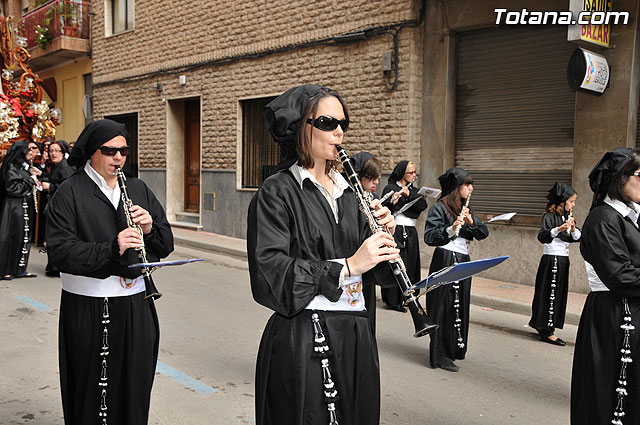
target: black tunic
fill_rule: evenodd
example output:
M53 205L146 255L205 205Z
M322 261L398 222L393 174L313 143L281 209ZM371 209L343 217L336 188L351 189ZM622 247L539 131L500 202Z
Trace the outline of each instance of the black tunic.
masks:
M616 390L621 369L621 350L623 342L623 296L627 300L635 329L630 332L630 355L633 360L627 367L627 395L624 401L625 417L621 419L624 424L636 424L640 422L640 318L640 232L629 218L625 218L609 205L603 204L591 210L583 226L580 250L585 260L592 265L599 278L609 291L590 292L584 306L578 329L573 365L571 392L571 424L576 425L591 425L611 423L617 402Z
M439 324L439 328L431 334L430 351L431 366L436 366L444 360L464 359L467 351L469 320L471 277L453 284L442 286L428 293L426 297L427 312L435 323ZM437 202L429 211L425 228L424 239L428 246L437 246L434 252L429 270L430 274L452 264L469 261L470 256L441 248L456 237L449 237L446 229L454 223L455 219L446 209L442 202ZM488 235L488 228L473 214L474 226L472 227L465 223L461 228L458 236L470 241L474 239L479 240L485 239ZM456 315L460 320L460 335L454 326L456 322ZM457 296L460 304L459 309L454 308L454 302ZM458 338L462 339L460 347Z
M406 267L408 276L413 284L421 280L421 270L419 241L417 231L415 226L397 225L394 238L400 251L401 257ZM394 215L403 207L407 204L419 198L413 205L402 213L405 217L416 219L427 207L426 199L418 193L418 189L409 185L409 197L401 196L395 205L389 200L384 203L388 207ZM383 301L390 306L396 306L403 303L404 298L400 289L392 275L389 275L390 279L387 280L383 286L381 293ZM390 183L383 190L382 196L391 191L397 192L403 188L396 183Z
M34 203L33 192L35 184L28 171L22 168L11 165L7 168L5 179L5 190L4 199L0 208L0 276L10 275L17 276L25 274L29 257L31 235L33 231L33 207ZM24 264L21 266L21 259Z
M47 178L50 185L45 197L41 196L40 209L44 214L45 220L40 220L41 225L42 239L46 236L42 230L46 231L46 224L48 200L52 197L59 186L68 178L74 174L74 169L68 165L67 160L63 158L59 164L53 166L50 173ZM48 262L46 269L48 273L56 273L58 270Z
M342 265L327 260L351 257L370 232L364 218L359 211L354 193L349 187L337 200L339 219L337 224L333 213L325 198L309 179L303 180L302 189L289 170L283 170L268 178L253 198L248 213L247 247L253 299L274 311L263 333L256 366L256 424L261 425L283 424L287 425L328 424L327 406L324 401L320 358L313 358L314 329L310 317L312 311L304 309L316 295L322 295L332 302L338 301L343 291L338 285ZM379 423L379 368L376 342L365 312L317 311L333 355L328 358L340 400L335 403L338 420L341 425L369 425ZM370 273L365 273L364 280L371 279Z
M540 261L536 276L534 297L532 303L532 314L529 326L539 331L542 336L548 337L554 333L555 328L563 328L565 318L568 290L569 269L570 263L568 256L543 254ZM562 225L565 221L562 215L557 213L547 212L542 219L538 239L541 243L546 244L552 243L551 230ZM555 236L562 241L570 243L578 242L564 231Z
M130 249L120 258L117 243L117 234L127 226L121 200L117 210L83 170L64 181L50 200L48 211L49 221L47 236L49 261L63 272L102 279L111 275L132 278L141 274L139 267L131 269L126 266L138 261L135 251ZM139 425L147 423L151 391L158 353L159 333L158 321L154 303L143 300L144 292L135 295L107 298L110 312L107 398L108 423ZM62 401L66 424L97 424L101 393L98 384L101 370L102 318L105 298L78 295L62 290L59 330L59 357ZM149 211L153 219L152 231L144 237L148 260L155 261L168 255L173 249L173 237L163 209L152 192L140 179L127 178L127 188L133 203Z

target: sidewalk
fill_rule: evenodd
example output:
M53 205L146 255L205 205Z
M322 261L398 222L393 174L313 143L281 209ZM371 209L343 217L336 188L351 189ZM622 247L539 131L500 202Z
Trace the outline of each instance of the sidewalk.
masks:
M471 304L479 306L530 316L531 310L531 302L533 298L534 288L530 286L488 279L477 276L473 278L471 290ZM247 259L246 240L202 231L197 231L179 228L172 228L174 236L175 244L183 246L205 250ZM586 298L586 294L570 293L568 295L567 308L565 322L569 324L578 325L581 312ZM428 269L423 269L422 276L428 275Z

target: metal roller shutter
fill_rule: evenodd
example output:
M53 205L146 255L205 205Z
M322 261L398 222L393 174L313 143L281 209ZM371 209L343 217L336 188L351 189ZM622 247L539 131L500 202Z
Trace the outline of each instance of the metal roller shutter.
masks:
M566 65L575 46L566 41L566 26L548 27L514 27L463 32L459 37L458 54L456 119L456 165L469 171L474 178L473 206L476 212L493 214L515 211L520 215L540 216L546 204L546 193L556 180L570 184L573 164L573 133L575 93L569 89L566 79Z

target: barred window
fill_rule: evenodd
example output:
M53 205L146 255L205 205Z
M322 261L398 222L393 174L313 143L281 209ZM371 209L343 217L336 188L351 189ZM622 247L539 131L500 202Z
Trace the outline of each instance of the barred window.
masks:
M274 172L279 161L280 153L279 146L274 141L265 125L263 113L265 105L276 97L269 97L265 98L253 99L239 101L242 112L242 188L256 188L260 187L264 180Z

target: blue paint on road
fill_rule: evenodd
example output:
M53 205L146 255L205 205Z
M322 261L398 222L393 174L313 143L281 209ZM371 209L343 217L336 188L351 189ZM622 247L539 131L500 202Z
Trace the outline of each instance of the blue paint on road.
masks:
M171 367L160 361L158 361L157 364L156 371L199 393L204 394L209 394L214 393L219 391Z
M42 311L47 312L52 311L52 309L44 304L31 298L27 296L21 295L15 295L14 298L32 307Z

